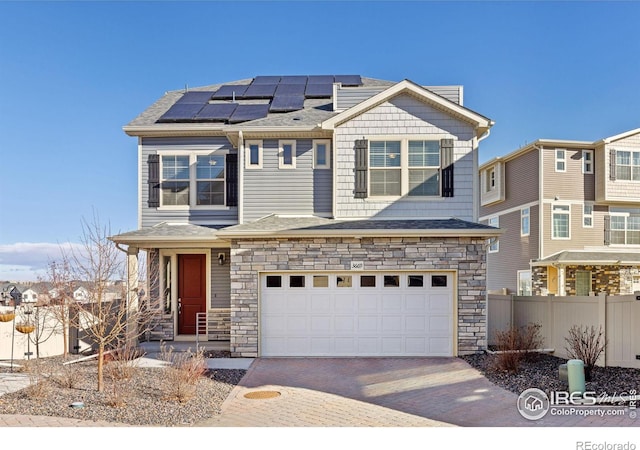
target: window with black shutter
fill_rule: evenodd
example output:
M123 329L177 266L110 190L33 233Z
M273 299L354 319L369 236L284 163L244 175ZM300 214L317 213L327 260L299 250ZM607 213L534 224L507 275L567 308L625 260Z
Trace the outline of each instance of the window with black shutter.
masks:
M442 191L442 197L454 197L454 169L453 150L454 148L453 143L453 139L441 139L440 143L442 176L441 175Z
M355 179L354 198L367 198L368 194L368 141L365 139L355 140Z
M227 206L235 207L238 203L238 161L237 154L226 154L226 196Z
M155 208L160 206L160 176L159 172L160 158L159 154L150 154L148 157L148 207Z

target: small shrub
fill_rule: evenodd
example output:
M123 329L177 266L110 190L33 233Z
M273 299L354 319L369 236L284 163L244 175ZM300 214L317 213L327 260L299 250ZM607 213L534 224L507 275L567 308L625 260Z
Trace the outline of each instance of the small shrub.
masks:
M579 359L583 361L585 366L585 377L586 381L591 381L591 376L592 370L598 359L604 351L607 344L602 327L575 325L570 328L568 337L565 337L566 344L565 349L571 359Z
M114 381L130 380L135 376L138 370L138 363L137 359L145 353L133 346L124 346L109 353L108 364L105 365L105 375Z
M540 348L543 343L543 339L540 334L541 325L537 324L530 324L524 327L512 327L504 331L499 331L496 333L498 354L496 360L496 369L512 373L517 373L523 359L530 358L534 355L533 350Z
M29 386L24 390L25 394L29 399L38 400L44 399L47 395L50 389L48 382L42 374L40 361L36 360L32 360L26 361L23 367L23 371L28 374L30 382Z
M175 400L181 403L187 403L195 394L197 381L205 374L207 367L204 355L202 351L195 353L190 351L184 352L174 352L173 347L167 348L162 344L160 358L169 364L165 369L166 375L166 381L163 386L164 392L167 399Z
M62 387L72 389L76 388L82 380L82 374L76 365L72 364L62 364L52 373L51 378L55 383Z

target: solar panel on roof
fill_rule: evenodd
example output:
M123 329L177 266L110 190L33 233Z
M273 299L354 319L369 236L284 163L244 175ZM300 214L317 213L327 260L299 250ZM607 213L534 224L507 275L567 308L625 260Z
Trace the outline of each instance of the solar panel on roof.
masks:
M278 84L280 81L281 76L258 76L253 79L252 85L266 84Z
M279 84L303 84L303 85L307 83L307 76L282 76L280 79Z
M274 97L269 108L269 112L286 112L297 111L303 109L304 105L304 95L298 95L296 96L278 96Z
M267 116L269 111L269 104L239 104L229 119L229 123L236 123L253 120L259 119Z
M305 97L310 98L318 98L331 97L333 93L333 84L307 84L305 91Z
M333 75L311 75L313 76L308 76L307 84L331 84L335 81Z
M201 105L206 104L211 98L214 92L208 91L188 91L183 94L183 96L175 103L180 104L198 103Z
M260 84L256 85L252 84L246 90L243 97L246 99L252 98L257 99L271 98L274 94L277 86L276 84Z
M305 84L284 84L280 83L277 87L274 95L277 96L304 95L305 91Z
M213 95L213 99L226 100L231 100L235 98L241 98L249 85L222 85Z
M197 113L203 108L204 104L192 103L176 103L166 112L157 120L160 122L172 122L189 121L193 120Z
M225 121L229 119L235 110L238 105L235 103L219 103L217 104L207 104L196 114L195 118L196 120L219 121Z
M340 82L343 86L361 86L362 84L362 80L360 75L335 75L334 77L334 81L336 82Z

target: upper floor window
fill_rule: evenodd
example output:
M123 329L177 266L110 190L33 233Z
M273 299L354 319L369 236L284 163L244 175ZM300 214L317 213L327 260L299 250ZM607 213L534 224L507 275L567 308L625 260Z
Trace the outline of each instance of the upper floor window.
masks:
M440 193L440 182L439 178L440 166L440 145L438 141L408 141L408 176L409 180L408 193L409 196L438 196Z
M280 141L279 146L279 169L296 168L296 143L295 139L290 141Z
M209 153L205 154L171 155L167 154L161 156L161 175L160 179L161 201L160 206L225 206L225 154Z
M225 155L199 155L196 159L196 190L197 194L196 205L225 205Z
M187 155L166 155L161 158L162 167L160 180L162 195L161 197L163 206L190 205L190 157Z
M313 144L314 156L314 169L330 169L330 151L329 140L315 140Z
M592 228L593 226L593 214L594 208L592 203L585 203L583 206L583 227L586 228Z
M401 141L372 141L370 144L370 192L372 196L397 196L401 195Z
M558 172L566 172L566 151L563 149L556 149L555 152L555 171Z
M490 241L489 248L489 252L491 253L498 252L499 250L499 242L498 238L491 238ZM489 219L488 220L488 225L491 226L498 228L499 226L499 217L497 216Z
M583 173L586 174L593 174L593 150L583 150L582 152L583 166Z
M624 151L618 150L616 153L616 158L615 162L616 168L616 179L621 180L627 180L640 181L640 152L636 151Z
M371 141L369 149L370 189L370 196L439 196L441 185L440 177L441 169L440 141L409 140L407 141Z
M611 214L610 219L609 231L610 237L610 244L617 245L640 245L640 216L636 215L620 214Z
M245 168L250 169L258 169L262 168L263 158L263 154L262 141L246 141L245 146Z
M491 191L495 189L496 185L496 179L495 168L491 167L493 168L488 169L486 173L486 192Z
M552 239L570 239L570 205L559 205L557 204L552 206Z
M521 209L521 236L529 236L530 232L530 208L525 208Z

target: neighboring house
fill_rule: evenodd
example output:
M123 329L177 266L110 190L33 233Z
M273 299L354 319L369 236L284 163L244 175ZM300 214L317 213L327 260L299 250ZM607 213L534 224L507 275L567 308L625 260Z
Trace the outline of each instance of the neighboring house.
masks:
M267 76L167 93L123 129L138 140L138 229L111 237L128 255L130 293L137 289L137 262L140 249L147 252L149 300L160 306L151 338L172 340L193 339L203 317L207 328L203 339L227 339L232 356L396 356L455 355L476 352L486 347L486 239L499 235L500 230L478 223L478 146L494 122L464 106L461 86L423 87L408 80L392 82L352 76Z
M568 141L540 139L509 154L484 163L480 168L481 221L506 230L500 238L491 242L488 257L488 290L526 295L594 295L605 293L610 295L629 294L640 290L640 128L597 141Z

